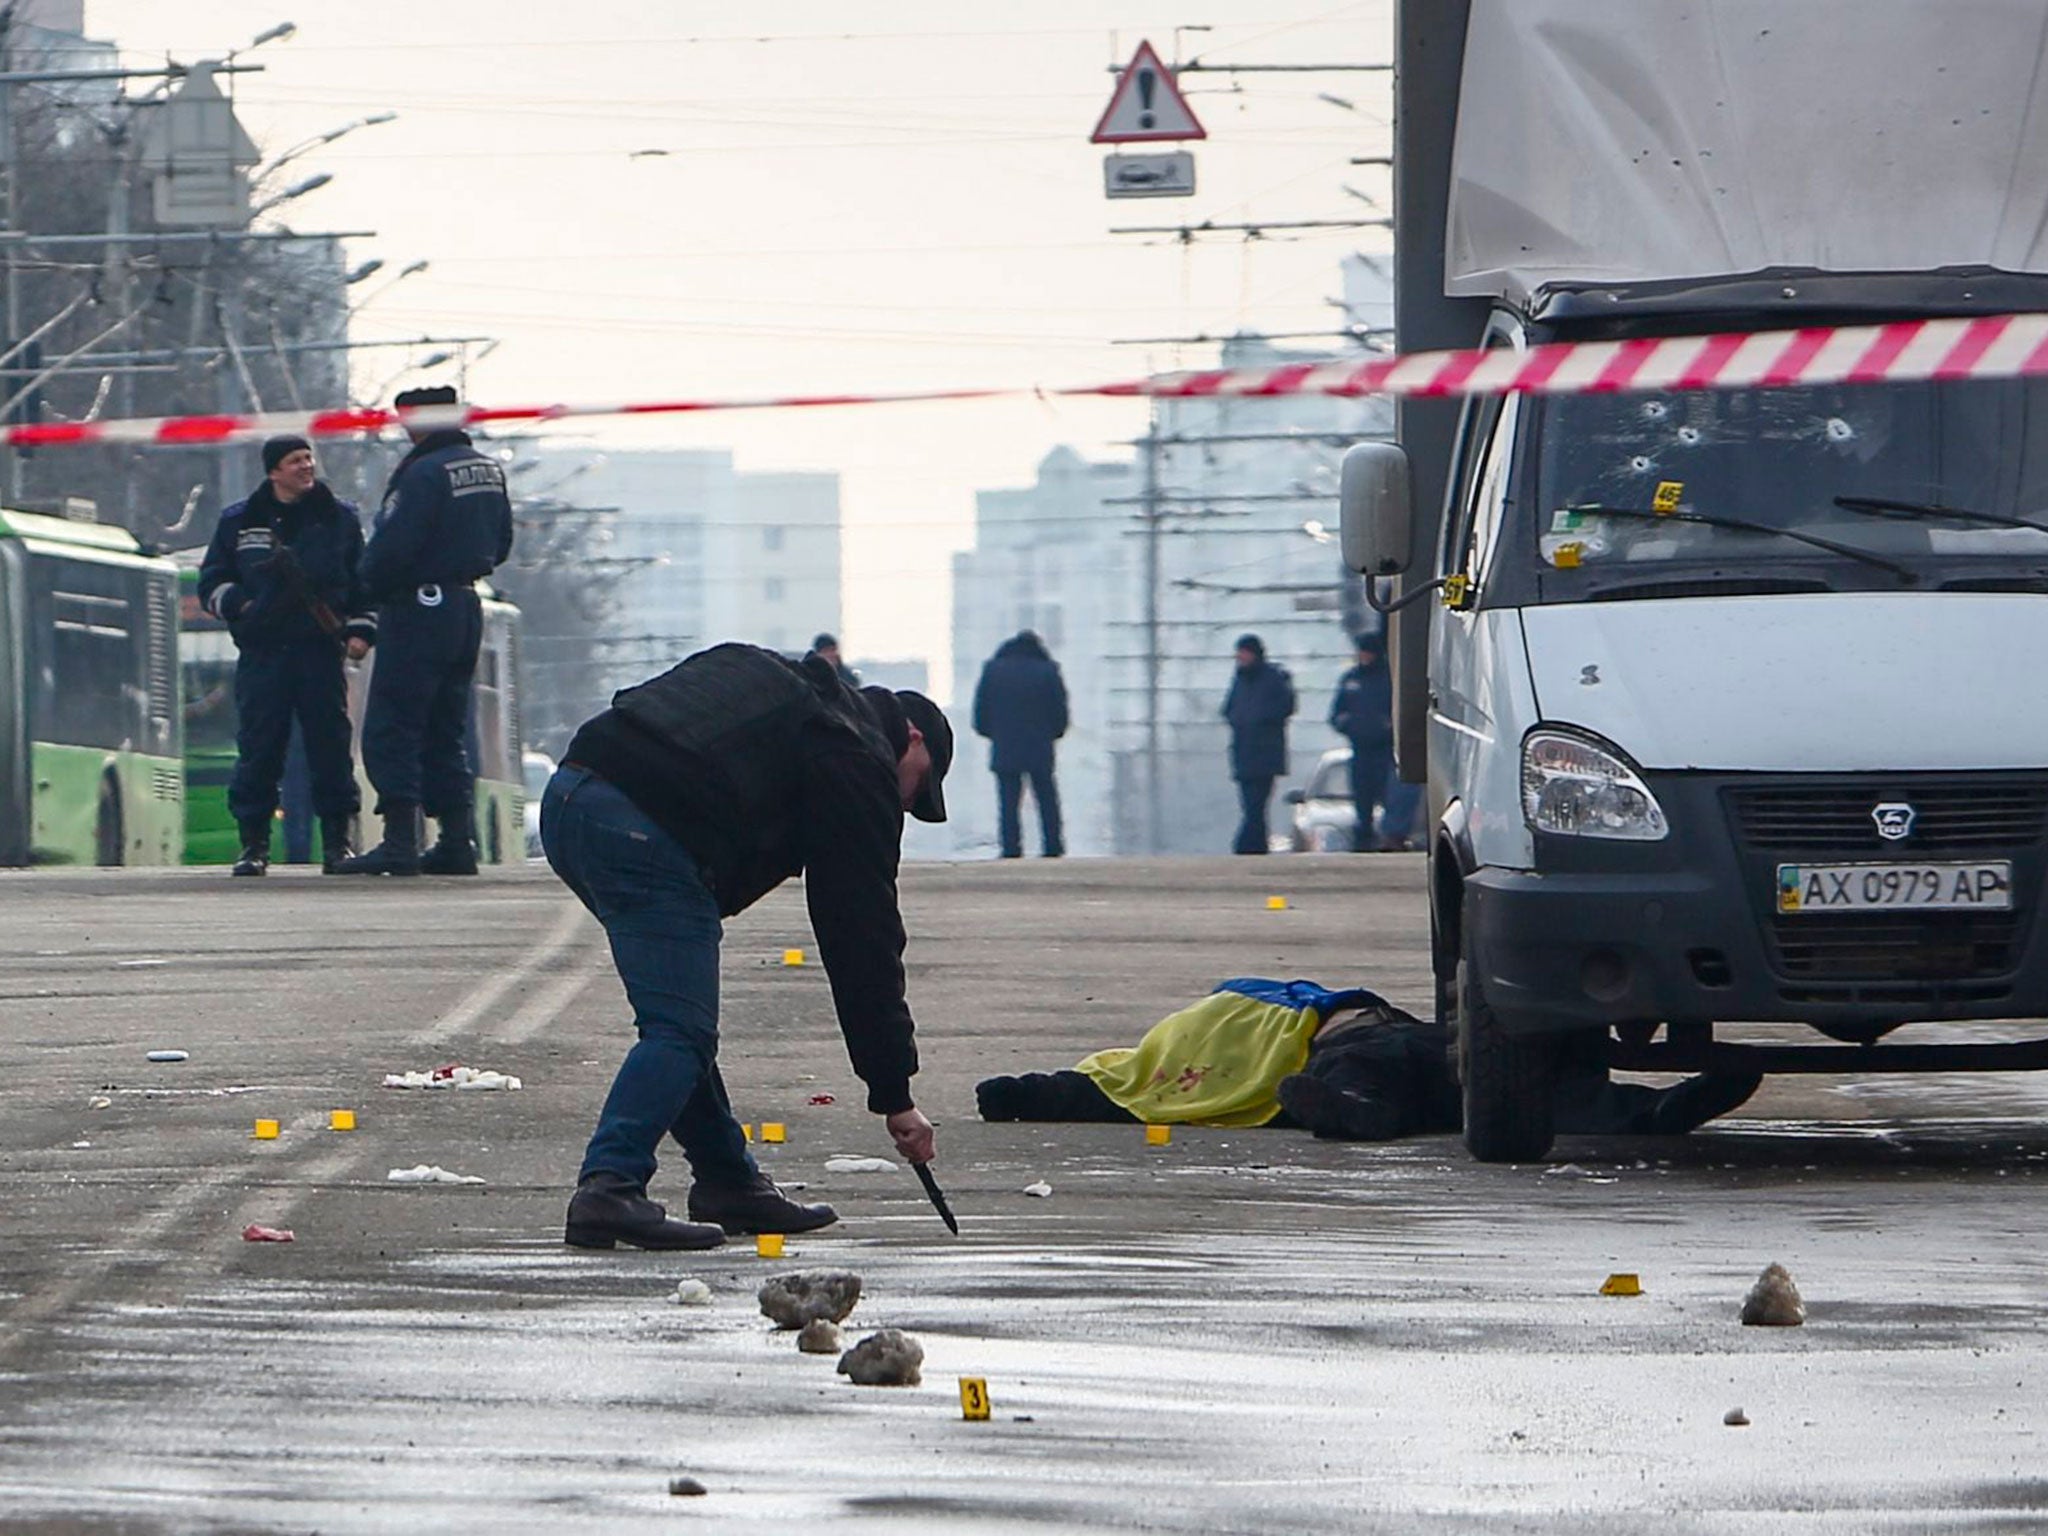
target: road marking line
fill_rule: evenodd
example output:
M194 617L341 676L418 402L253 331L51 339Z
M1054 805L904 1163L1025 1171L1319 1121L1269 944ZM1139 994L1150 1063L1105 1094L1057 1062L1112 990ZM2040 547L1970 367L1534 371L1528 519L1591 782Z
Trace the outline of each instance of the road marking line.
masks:
M500 1002L513 989L550 964L575 942L586 918L583 908L572 901L542 943L515 967L475 987L462 1000L430 1024L408 1037L406 1044L417 1047L435 1044L463 1031Z
M602 971L603 954L591 954L575 965L573 969L551 981L527 1001L494 1035L495 1040L507 1044L520 1044L529 1041L554 1023L561 1013Z

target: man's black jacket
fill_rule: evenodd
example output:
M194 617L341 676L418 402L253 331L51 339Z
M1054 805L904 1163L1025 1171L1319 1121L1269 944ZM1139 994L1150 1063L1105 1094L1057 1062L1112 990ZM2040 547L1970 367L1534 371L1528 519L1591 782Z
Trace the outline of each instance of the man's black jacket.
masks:
M726 916L732 916L793 875L803 874L809 911L854 1069L868 1087L869 1109L884 1115L912 1107L909 1082L918 1065L901 961L905 943L896 885L903 821L894 747L873 705L843 684L829 662L814 654L797 664L758 647L728 644L699 653L664 674L614 697L613 706L580 727L564 757L609 781L691 852Z

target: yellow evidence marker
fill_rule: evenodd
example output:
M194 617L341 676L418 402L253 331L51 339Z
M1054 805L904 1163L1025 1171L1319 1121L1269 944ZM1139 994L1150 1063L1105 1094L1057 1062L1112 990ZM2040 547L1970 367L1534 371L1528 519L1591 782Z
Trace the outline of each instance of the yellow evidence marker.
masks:
M252 1134L254 1139L278 1139L280 1132L280 1123L277 1119L260 1118L255 1121Z
M782 964L786 967L801 967L806 964L804 950L797 948L791 948L783 951Z
M786 1124L779 1122L761 1122L761 1138L764 1143L779 1144L786 1142Z
M1164 1124L1149 1124L1145 1127L1147 1144L1151 1146L1165 1146L1171 1143L1171 1126Z
M745 1141L751 1143L754 1139L753 1126L749 1123L742 1123L741 1127Z
M354 1111L350 1109L335 1109L330 1112L330 1130L338 1132L353 1132L356 1128L356 1119Z
M758 1234L756 1244L757 1256L764 1258L781 1258L784 1252L784 1236L780 1234Z
M1287 910L1289 905L1288 900L1285 896L1275 895L1267 897L1267 909L1273 911L1282 911Z
M1609 1275L1600 1288L1600 1294L1607 1296L1636 1296L1643 1293L1639 1275L1631 1272L1618 1272Z
M985 1379L974 1377L958 1378L963 1420L970 1421L988 1421L991 1415L991 1407Z

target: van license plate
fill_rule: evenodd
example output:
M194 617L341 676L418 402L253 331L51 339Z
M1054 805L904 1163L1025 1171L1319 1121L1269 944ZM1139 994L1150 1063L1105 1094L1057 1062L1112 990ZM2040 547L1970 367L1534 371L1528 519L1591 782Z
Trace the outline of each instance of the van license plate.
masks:
M1777 910L1781 913L1816 913L1876 909L2004 911L2012 908L2011 864L2007 861L1979 863L1807 865L1781 864L1777 870Z

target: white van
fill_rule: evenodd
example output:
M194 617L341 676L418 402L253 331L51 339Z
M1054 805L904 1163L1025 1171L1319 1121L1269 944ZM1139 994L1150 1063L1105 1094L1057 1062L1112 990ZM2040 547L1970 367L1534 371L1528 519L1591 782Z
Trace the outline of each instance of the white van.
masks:
M1360 573L1401 579L1396 664L1404 772L1428 780L1432 922L1441 1011L1455 1026L1469 1148L1486 1161L1539 1158L1551 1143L1551 1073L1567 1050L1646 1070L1825 1071L2048 1066L2048 1041L1876 1043L1907 1022L2048 1018L2048 938L2039 919L2048 860L2048 698L2030 674L2048 655L2048 380L1473 397L1448 431L1351 449L1342 489L1346 560ZM1519 348L1546 341L1741 332L2048 308L2048 157L2020 154L2048 110L2032 70L2048 5L1908 5L1775 7L1786 35L1774 44L1739 0L1590 12L1584 0L1471 0L1460 108L1437 130L1436 318L1477 317L1464 344ZM1880 107L1902 118L1885 160L1859 139L1860 181L1837 188L1812 137L1842 132L1836 99L1863 133ZM1667 101L1657 59L1713 60L1718 101ZM1720 1025L1796 1021L1841 1044L1731 1045ZM1409 124L1411 167L1433 163Z

